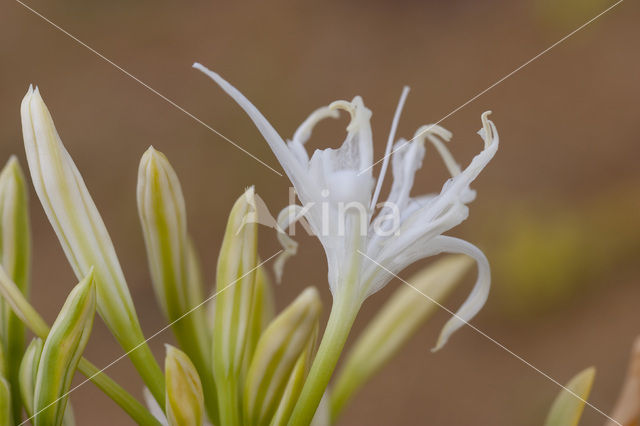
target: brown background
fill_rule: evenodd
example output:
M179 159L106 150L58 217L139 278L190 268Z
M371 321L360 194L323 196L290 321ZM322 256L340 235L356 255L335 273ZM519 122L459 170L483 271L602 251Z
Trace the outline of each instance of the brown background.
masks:
M468 221L453 232L485 249L495 271L491 301L474 322L482 330L561 382L591 364L599 369L590 402L609 412L620 388L632 339L640 333L639 204L640 107L639 4L628 0L442 123L455 133L451 151L465 165L480 148L480 112L490 108L501 135L501 150L473 187L479 192ZM468 1L243 2L55 1L31 0L29 5L269 164L280 169L269 148L240 109L213 84L189 66L195 59L223 74L255 102L286 137L312 109L336 99L362 95L373 116L377 156L381 155L397 98L404 83L412 87L398 133L410 137L419 125L433 123L613 3L602 0ZM63 140L80 169L110 230L147 336L164 325L151 290L135 203L136 164L149 144L166 153L182 180L190 224L210 284L228 209L244 188L252 183L274 212L286 205L288 183L12 0L5 0L0 11L0 159L17 152L24 166L18 105L30 82L40 85ZM447 316L441 311L352 403L340 424L540 425L559 387L470 329L462 329L445 349L434 355L429 350ZM75 280L32 190L33 262L33 303L51 322ZM300 254L289 264L284 283L276 289L279 309L306 285L318 285L329 307L324 256L317 241L302 237ZM72 394L79 425L130 424L123 412L90 384ZM86 356L98 365L105 365L122 352L101 322L97 321ZM429 153L416 185L416 194L439 189L447 173L438 159ZM108 373L137 395L141 385L128 360L109 368ZM344 122L323 126L312 144L318 147L339 146ZM395 281L367 302L354 330L360 330L399 282ZM278 248L273 234L261 233L261 256L268 257ZM602 425L604 418L587 407L581 425ZM173 340L168 331L150 342L160 359L164 342ZM472 279L446 304L454 310L465 297Z

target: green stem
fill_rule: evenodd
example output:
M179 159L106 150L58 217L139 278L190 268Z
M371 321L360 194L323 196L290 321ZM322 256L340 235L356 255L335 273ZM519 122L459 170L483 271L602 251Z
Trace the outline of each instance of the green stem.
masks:
M216 384L218 388L219 410L220 424L227 426L239 426L242 424L240 420L240 415L239 392L236 377L232 375L230 375L220 380L216 379Z
M288 424L294 426L307 425L311 422L330 380L361 304L359 300L354 300L350 286L345 286L346 290L334 296L334 301L330 315L324 334L308 376Z
M93 364L84 358L81 358L77 368L100 389L115 402L139 425L147 425L160 426L159 421L138 401L112 379L102 372ZM45 339L46 336L39 336Z

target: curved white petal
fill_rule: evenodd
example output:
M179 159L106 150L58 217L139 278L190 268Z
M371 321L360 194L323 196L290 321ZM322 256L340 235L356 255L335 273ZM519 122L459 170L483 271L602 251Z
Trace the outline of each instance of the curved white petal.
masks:
M221 87L244 110L254 123L269 145L291 181L296 189L303 203L318 197L318 191L315 185L308 179L307 172L290 150L283 139L268 121L252 103L241 93L234 87L219 75L198 63L194 63L193 67L201 71Z
M468 297L452 318L450 318L442 329L435 347L431 351L436 351L440 349L445 345L452 334L465 324L469 322L480 310L484 305L489 295L491 280L490 267L487 259L483 252L475 246L468 242L457 238L445 236L440 236L433 239L432 244L437 253L443 252L465 254L475 259L478 267L478 273L476 281L472 290Z

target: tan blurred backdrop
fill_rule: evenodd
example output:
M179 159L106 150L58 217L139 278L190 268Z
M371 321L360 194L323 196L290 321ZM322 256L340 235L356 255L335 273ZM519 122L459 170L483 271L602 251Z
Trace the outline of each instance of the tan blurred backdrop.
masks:
M621 385L632 339L640 333L640 166L640 104L639 3L629 0L441 123L455 133L451 150L462 165L480 150L480 113L491 108L502 140L497 156L473 186L479 193L467 222L453 232L484 248L495 271L490 302L474 322L482 330L561 382L589 365L598 367L591 403L609 412ZM613 3L603 0L453 1L251 2L54 1L30 0L29 5L278 170L276 159L246 116L223 92L190 66L196 60L221 73L256 103L283 135L289 137L307 113L333 100L361 95L372 112L377 157L381 156L397 99L404 84L412 87L398 133L409 138L419 126L436 121ZM6 0L0 10L0 159L16 152L25 167L18 106L30 83L39 84L63 140L80 169L110 231L147 335L165 325L152 294L135 203L136 164L149 144L166 153L181 178L188 208L190 232L195 236L209 284L213 285L214 266L228 210L244 188L252 183L274 212L286 205L288 183L14 1ZM447 315L441 311L354 401L341 420L343 425L539 425L560 388L469 328L462 329L439 354L429 352ZM75 279L30 187L33 234L33 302L51 322ZM320 287L328 309L330 301L324 256L317 241L302 237L299 255L288 264L283 284L276 288L279 309L306 285ZM80 425L130 425L123 412L89 383L71 396ZM97 321L86 356L98 365L105 365L122 352L101 322ZM441 162L429 151L416 183L416 192L438 191L447 174ZM339 146L344 120L322 126L311 143L314 147ZM397 280L366 302L353 333L357 333L399 284ZM109 374L139 396L141 384L127 360L108 369ZM263 259L278 250L274 235L263 229L260 248ZM455 310L472 285L472 276L446 305ZM582 425L601 425L605 419L587 407ZM160 359L164 342L173 340L168 331L150 342Z

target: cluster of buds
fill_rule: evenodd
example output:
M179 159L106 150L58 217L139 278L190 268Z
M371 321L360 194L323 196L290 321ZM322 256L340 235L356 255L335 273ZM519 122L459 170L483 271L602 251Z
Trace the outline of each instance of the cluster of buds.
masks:
M355 316L365 298L389 282L383 265L366 268L362 260L349 264L361 250L384 260L392 241L352 246L332 235L323 240L330 264L329 282L334 298L328 325L322 333L322 299L316 287L308 287L278 314L275 310L272 284L264 264L279 253L261 261L258 252L258 226L255 188L247 188L231 209L217 263L215 289L206 289L197 254L188 230L186 207L178 176L165 155L151 147L141 156L137 186L138 210L155 297L176 338L177 347L167 345L163 371L147 344L114 245L78 168L63 144L38 89L29 88L21 107L24 142L29 171L38 199L79 282L72 290L51 328L29 303L30 238L25 180L15 157L11 158L0 175L0 426L23 424L23 410L35 426L74 425L74 417L70 402L71 382L78 370L117 403L137 424L183 426L212 424L225 426L260 425L333 424L361 386L382 368L437 308L414 291L440 304L462 280L474 262L458 254L437 261L411 279L392 296L354 344L331 390L327 384ZM483 115L485 150L466 171L455 167L446 153L454 175L431 211L436 228L422 236L407 219L403 226L418 240L428 237L431 245L418 248L432 254L443 251L462 252L476 259L479 265L478 296L459 311L466 318L471 318L485 301L488 282L485 256L469 244L437 235L462 220L471 197L468 185L498 148L494 125ZM145 385L146 407L82 356L97 312L133 363ZM370 115L359 98L352 103L338 102L325 111L330 117L336 115L336 109L348 109L356 121L349 127L350 137L364 141L362 134ZM282 163L296 184L312 185L277 143L273 148L288 159ZM218 80L229 93L241 102L264 133L273 136L271 129L234 89ZM293 144L306 141L315 122L306 122ZM407 167L415 173L416 159L400 157L393 169ZM408 209L420 213L407 191L397 194ZM460 324L455 321L447 324L440 346ZM361 195L355 183L370 184L370 175L345 185ZM37 336L25 346L25 325ZM424 136L411 146L420 154ZM305 195L315 194L316 187L307 186ZM394 270L407 263L407 259L393 265ZM447 136L440 127L432 133ZM344 170L330 172L344 177ZM281 262L276 275L283 273Z

